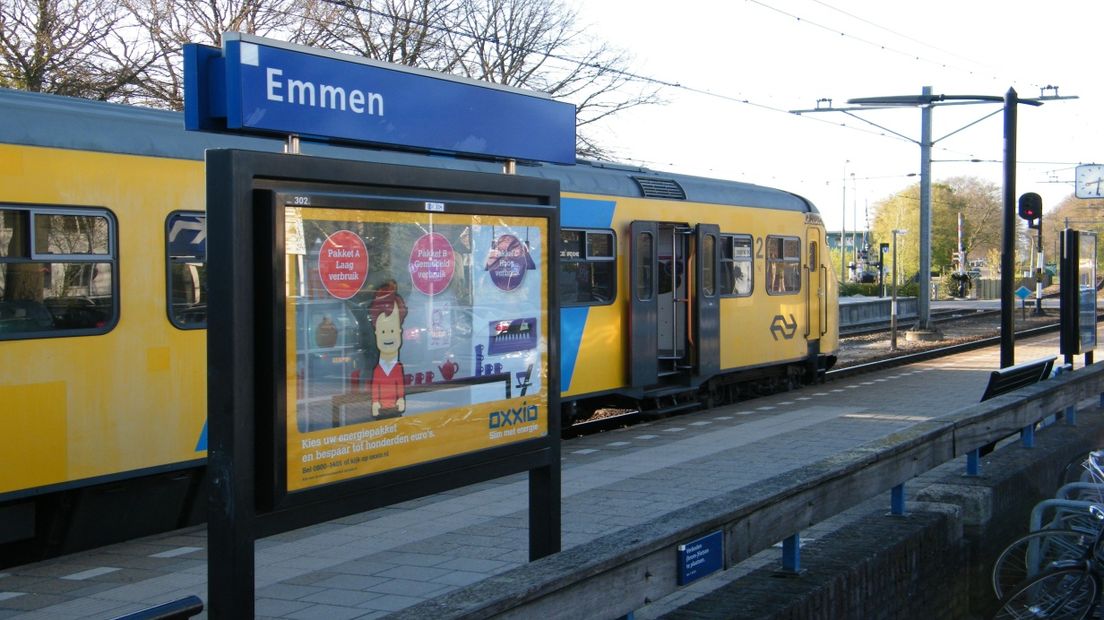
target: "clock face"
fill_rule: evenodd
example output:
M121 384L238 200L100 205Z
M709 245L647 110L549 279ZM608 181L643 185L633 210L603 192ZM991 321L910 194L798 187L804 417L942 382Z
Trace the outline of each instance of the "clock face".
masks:
M1104 165L1098 164L1077 165L1075 176L1075 196L1078 198L1104 198Z

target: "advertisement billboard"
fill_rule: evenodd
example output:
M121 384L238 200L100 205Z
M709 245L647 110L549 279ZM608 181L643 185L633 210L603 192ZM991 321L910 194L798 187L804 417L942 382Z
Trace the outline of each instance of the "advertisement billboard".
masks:
M1080 341L1080 349L1082 353L1095 350L1097 329L1096 274L1097 236L1093 233L1086 231L1080 231L1077 269L1078 313L1078 337Z
M366 198L353 208L330 208L320 196L289 195L286 200L295 201L308 245L306 257L285 253L288 270L285 284L286 366L286 491L291 492L548 435L548 220L523 216L444 213L434 211L439 203Z

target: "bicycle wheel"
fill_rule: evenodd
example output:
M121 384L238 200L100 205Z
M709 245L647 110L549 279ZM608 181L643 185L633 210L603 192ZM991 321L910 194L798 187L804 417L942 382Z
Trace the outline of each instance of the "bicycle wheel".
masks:
M1081 559L1091 557L1095 534L1073 529L1047 529L1030 533L1014 541L1003 551L994 564L992 575L992 586L998 600L1012 590L1015 586L1052 566L1055 562Z
M1001 607L995 615L994 620L1048 619L1055 620L1083 620L1092 610L1098 596L1098 585L1096 575L1086 566L1056 568L1043 572L1014 589L1001 603Z

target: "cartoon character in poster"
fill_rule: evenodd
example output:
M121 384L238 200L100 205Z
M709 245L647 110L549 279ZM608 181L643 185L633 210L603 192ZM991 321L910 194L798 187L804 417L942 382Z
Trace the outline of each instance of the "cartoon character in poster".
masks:
M372 397L371 405L373 418L382 419L401 416L405 410L404 370L399 358L399 352L402 345L402 329L408 310L403 298L398 294L396 285L392 280L379 288L369 308L369 316L374 329L379 356L379 360L373 373L371 393Z

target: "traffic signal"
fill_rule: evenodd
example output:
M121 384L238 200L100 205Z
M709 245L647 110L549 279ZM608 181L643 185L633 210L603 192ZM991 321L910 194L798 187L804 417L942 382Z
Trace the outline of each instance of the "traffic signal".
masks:
M1042 199L1037 193L1026 193L1020 196L1018 203L1018 216L1027 221L1029 228L1041 229L1042 207Z

